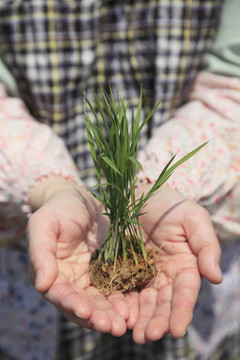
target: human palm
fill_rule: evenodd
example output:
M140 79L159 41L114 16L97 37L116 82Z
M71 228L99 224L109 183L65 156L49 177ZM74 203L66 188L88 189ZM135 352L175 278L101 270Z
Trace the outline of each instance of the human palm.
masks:
M133 337L136 342L142 344L150 340L154 341L159 339L165 334L170 332L175 337L183 336L192 319L193 311L198 294L202 275L211 281L217 283L221 281L221 273L218 266L221 252L208 214L204 209L195 203L187 200L177 192L167 188L162 190L151 198L145 210L146 212L141 221L146 245L156 250L156 265L159 271L153 282L139 293L139 315L133 327Z
M117 337L124 334L126 330L126 318L128 318L128 306L122 294L114 294L107 299L96 289L90 285L88 270L89 261L92 253L102 242L107 231L108 225L104 216L96 215L100 210L99 206L89 194L87 199L70 193L63 193L56 195L30 218L28 226L29 250L32 267L31 276L37 290L42 293L44 297L62 311L65 317L81 326L104 332L110 332Z
M167 189L154 195L150 200L145 213L141 219L146 246L150 246L158 252L157 259L158 274L153 282L145 289L113 294L106 298L95 288L91 286L88 271L88 265L92 253L103 241L108 228L108 224L105 217L96 214L101 212L99 205L90 195L84 196L68 193L59 193L52 198L30 218L28 229L29 233L29 249L34 278L36 273L35 286L44 296L48 300L61 310L67 318L82 326L104 332L110 332L115 336L120 336L124 334L127 328L132 329L135 342L142 344L149 340L156 340L160 338L166 333L171 332L173 336L179 337L183 335L192 318L192 313L199 289L201 275L207 277L210 281L217 282L221 281L221 276L214 267L220 259L220 249L209 218L204 210L193 202L187 201L177 192Z

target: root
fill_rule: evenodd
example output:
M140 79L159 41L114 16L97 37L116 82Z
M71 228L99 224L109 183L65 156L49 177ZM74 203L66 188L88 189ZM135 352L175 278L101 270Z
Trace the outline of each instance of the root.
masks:
M155 258L152 252L148 250L146 259L139 254L137 256L138 263L136 265L134 261L133 255L129 252L126 260L122 262L122 259L117 259L115 270L113 264L105 264L102 259L95 258L91 260L90 265L90 280L93 285L102 293L106 296L114 292L125 292L134 288L141 288L150 284L155 278L157 273L157 269L155 265Z

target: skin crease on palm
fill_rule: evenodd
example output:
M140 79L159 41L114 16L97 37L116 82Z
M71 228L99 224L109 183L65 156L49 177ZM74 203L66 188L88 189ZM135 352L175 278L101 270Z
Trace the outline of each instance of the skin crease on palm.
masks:
M100 244L104 239L108 226L106 217L98 215L101 211L100 206L86 190L81 189L81 193L75 188L69 186L53 193L35 207L39 208L30 218L28 225L28 231L30 262L30 279L40 293L49 301L62 311L65 317L81 326L103 332L109 332L114 336L122 336L127 329L132 329L134 341L139 344L157 340L169 332L177 338L184 335L192 319L194 306L199 292L201 276L205 277L211 282L219 284L222 280L222 274L219 266L221 251L208 214L204 209L195 203L184 198L177 192L168 188L164 188L157 192L148 202L141 220L143 227L143 233L146 245L158 252L157 260L158 274L152 283L147 287L139 291L133 289L125 294L117 293L104 297L97 289L90 285L88 271L88 265L91 254ZM138 191L147 191L147 187Z

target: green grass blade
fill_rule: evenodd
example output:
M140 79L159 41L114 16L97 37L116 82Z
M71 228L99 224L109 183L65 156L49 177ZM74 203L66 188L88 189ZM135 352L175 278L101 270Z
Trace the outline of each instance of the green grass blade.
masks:
M99 183L88 188L89 191L91 191L100 187L105 187L107 186L112 187L118 190L119 193L122 194L122 190L115 184L107 182L105 183Z
M205 146L208 142L209 141L207 141L193 150L189 153L176 162L176 163L166 170L164 173L162 172L156 182L153 186L149 191L150 195L153 191L156 191L159 187L163 185L163 184L172 174L174 170L189 159L193 156ZM170 160L169 165L175 157L176 155Z
M115 108L115 104L113 101L113 105L110 98L105 90L102 85L100 85L100 89L104 99L104 103L106 111L109 117L111 125L114 120L114 118L113 114L116 115L113 108ZM111 91L111 87L109 86L110 91Z
M142 108L142 86L140 89L140 93L138 105L136 118L135 121L135 129L138 130L139 128L141 114Z
M83 93L84 97L84 98L86 101L92 113L93 114L96 121L99 126L100 123L98 117L98 115L95 110L92 104L88 98L87 97L85 93ZM86 115L86 112L85 113Z
M106 209L107 205L102 197L101 197L95 193L93 192L91 192L92 196L97 200L98 200Z
M106 119L102 106L100 103L100 101L99 101L97 96L95 92L92 90L95 101L98 109L101 115L102 119L104 123L105 128L105 130L106 128L108 135L110 131L107 120Z
M91 127L89 126L88 119L86 122L87 132L87 136L90 149L90 150L94 164L96 172L97 177L100 182L101 175L100 170L98 164L96 152L94 144L94 141L93 136L91 131Z
M100 154L99 157L100 158L107 164L110 168L121 176L122 176L122 175L118 169L117 168L114 162L108 157L104 154Z
M139 222L139 221L131 219L132 218L126 218L126 221L131 224L135 225L142 226Z
M134 164L142 171L143 171L142 165L141 164L137 159L132 156L131 156L127 159L130 161Z
M160 100L149 113L145 118L141 124L136 132L135 136L138 137L140 133L142 130L142 129L150 119L155 111L156 111L162 101L163 100Z

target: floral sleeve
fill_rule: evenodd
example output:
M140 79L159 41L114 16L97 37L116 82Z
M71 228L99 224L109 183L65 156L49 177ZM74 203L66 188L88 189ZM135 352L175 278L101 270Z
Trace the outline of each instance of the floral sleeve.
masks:
M221 229L221 233L224 234L223 227L229 233L224 237L229 239L230 233L235 236L240 234L239 218L240 214L239 182L240 176L240 143L239 139L240 129L240 79L214 75L204 72L199 74L188 103L181 107L176 113L174 118L160 128L154 135L144 150L140 154L139 159L144 169L139 175L139 181L154 181L161 170L175 153L178 158L206 141L210 141L201 151L177 169L169 180L169 185L179 191L187 197L198 202L209 210L214 220Z
M11 200L22 204L25 211L28 200L29 189L40 179L51 174L63 176L68 179L73 179L80 183L78 176L77 170L62 140L54 134L50 127L39 123L31 117L23 103L20 99L8 97L5 92L1 85L0 92L0 124L1 128L0 135L0 199L2 202Z

